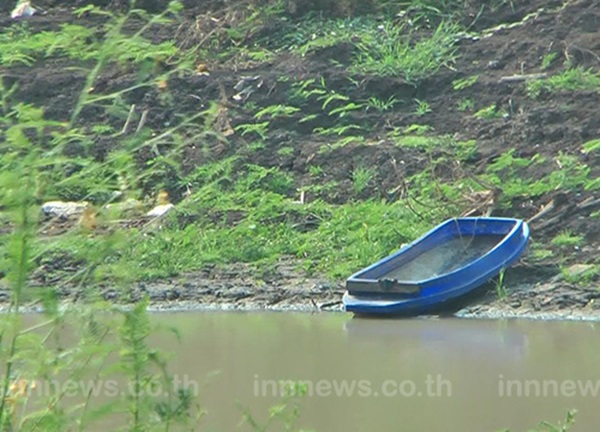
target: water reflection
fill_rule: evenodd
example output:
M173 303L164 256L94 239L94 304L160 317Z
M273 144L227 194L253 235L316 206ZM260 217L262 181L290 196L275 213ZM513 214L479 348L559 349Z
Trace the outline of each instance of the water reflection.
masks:
M472 321L453 319L378 320L372 319L351 319L344 323L344 328L351 343L360 344L379 343L383 341L390 343L400 342L406 347L414 346L418 349L442 353L456 351L476 357L483 361L520 363L525 356L528 346L528 337L521 328L497 321Z
M569 380L600 383L600 348L597 343L600 323L472 320L460 319L358 319L345 314L250 313L161 313L150 316L155 324L176 328L181 336L180 342L169 331L152 335L150 345L177 356L170 364L171 373L200 384L200 401L207 412L197 429L207 431L250 431L248 426L239 426L243 407L247 407L259 419L267 419L270 407L281 401L275 394L257 392L264 381L299 380L313 383L325 382L334 390L327 393L314 391L302 401L300 427L322 432L337 431L496 431L508 427L514 432L533 429L540 420L558 421L571 407L579 410L575 430L588 431L597 430L597 403L600 397L600 384L596 394L507 395L508 382L555 380L559 383ZM364 384L353 391L336 392L335 386L343 385Z

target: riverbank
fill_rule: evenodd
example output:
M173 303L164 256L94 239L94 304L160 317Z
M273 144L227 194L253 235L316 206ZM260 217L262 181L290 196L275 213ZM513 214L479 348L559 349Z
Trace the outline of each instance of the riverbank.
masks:
M218 2L171 4L159 1L137 2L149 15L134 13L122 2L89 2L103 9L77 9L81 3L39 1L33 17L12 21L4 5L0 22L0 140L9 144L1 157L6 172L16 173L13 183L1 183L4 190L20 190L23 152L39 158L24 170L37 180L27 191L35 208L54 199L88 204L77 217L33 216L27 229L33 232L30 299L39 299L46 290L65 302L81 301L89 296L114 303L131 304L148 295L154 308L200 308L298 310L340 310L346 277L398 248L447 218L462 215L509 216L529 221L533 237L527 254L500 284L461 312L460 316L595 317L600 283L600 117L600 68L599 53L600 15L591 1L449 2L447 11L437 11L419 1L400 11L383 2L316 2L274 2L268 7L250 1L232 5ZM4 196L0 205L0 235L11 238L21 218ZM156 205L173 205L165 216L147 216ZM0 290L0 301L6 303L12 294L8 287ZM1 246L1 256L10 256L7 246Z
M291 262L283 262L262 273L261 279L257 281L256 270L252 265L242 264L215 266L208 266L202 271L184 274L170 281L158 281L138 282L129 287L125 297L122 289L99 285L94 288L101 299L126 308L147 296L149 300L149 310L154 312L191 311L218 311L257 312L261 311L318 313L327 312L344 313L342 298L345 288L342 282L332 282L326 277L302 276ZM560 273L550 278L553 268L533 269L522 264L518 264L505 272L506 294L499 294L497 281L492 281L484 286L473 296L433 314L450 317L481 319L506 319L519 318L528 319L600 321L600 293L596 288L578 286L567 282ZM72 305L89 295L89 289L75 286L68 287L64 286L60 293L62 305ZM4 301L10 297L7 289L1 289L0 298ZM25 310L37 310L36 304Z

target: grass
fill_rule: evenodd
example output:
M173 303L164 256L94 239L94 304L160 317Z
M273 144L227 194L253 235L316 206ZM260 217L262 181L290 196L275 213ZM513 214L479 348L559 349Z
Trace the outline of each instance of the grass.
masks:
M371 183L375 175L375 171L373 169L362 167L357 167L352 174L353 187L354 191L359 196Z
M444 67L450 66L455 60L457 56L457 50L454 44L455 36L460 31L456 25L448 23L441 23L430 36L415 40L411 37L411 29L406 25L385 24L379 33L365 35L356 45L359 53L350 69L351 72L358 74L371 74L383 77L400 77L409 83L415 83L435 73Z
M128 246L122 251L117 262L107 262L96 270L105 277L111 274L113 266L134 269L137 276L144 279L153 279L159 277L172 277L183 272L201 268L208 263L230 263L241 262L262 263L274 262L282 256L293 256L315 271L323 272L334 278L342 277L355 269L367 264L375 257L384 256L397 248L398 242L416 238L418 234L446 215L423 208L423 214L428 215L425 221L401 203L392 204L380 201L355 202L342 205L333 205L317 201L297 207L291 186L284 175L275 171L266 172L258 168L254 172L228 171L201 187L180 210L184 214L204 214L204 218L193 225L182 227L176 222L177 217L162 230L149 238L142 233L130 232ZM56 250L72 254L76 250L84 251L93 248L95 240L83 236L62 240L56 244ZM353 173L353 187L356 193L362 193L373 177L372 169L358 168ZM322 221L315 229L307 232L296 229L296 221L310 215ZM218 216L240 211L245 213L245 218L234 226L227 225ZM233 184L225 188L220 178L231 178L236 177Z
M507 113L505 111L500 109L494 104L493 104L479 110L473 114L473 118L489 120L501 118Z
M461 100L457 103L457 107L458 111L463 112L470 111L474 110L475 104L473 100L469 98L466 98Z
M538 156L531 158L515 157L513 149L502 154L493 162L488 165L482 179L486 182L502 189L500 206L509 206L512 199L537 197L556 190L575 190L593 187L595 180L590 177L590 168L586 165L581 163L577 157L561 154L557 156L553 162L557 169L541 178L533 179L528 176L528 168L534 165L541 165L547 163L545 158Z
M572 231L563 231L552 239L552 245L563 248L568 247L568 248L577 247L581 245L583 241L583 236L574 234Z
M423 116L432 111L428 102L416 99L415 102L417 103L417 107L414 113L418 116Z
M452 83L452 88L457 91L459 91L470 87L477 83L478 79L479 79L479 75L474 75L465 78L454 80Z
M600 74L589 69L577 68L572 68L565 71L545 79L533 80L527 84L527 91L530 96L534 98L538 97L544 92L548 93L582 91L591 91L600 92Z

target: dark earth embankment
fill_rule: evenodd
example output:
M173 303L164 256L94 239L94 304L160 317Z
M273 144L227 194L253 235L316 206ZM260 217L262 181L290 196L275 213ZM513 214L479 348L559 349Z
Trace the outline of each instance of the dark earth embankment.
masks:
M176 209L158 222L134 210L113 220L99 211L92 228L82 229L79 217L43 218L38 231L44 252L34 258L33 289L51 289L66 300L83 299L91 290L107 301L134 302L146 293L157 307L296 308L339 311L344 280L349 274L397 249L449 216L487 214L528 219L533 239L525 257L460 314L467 316L523 316L600 317L600 144L600 3L593 1L465 2L455 9L428 16L432 9L415 5L403 11L384 12L378 3L324 2L318 12L310 2L186 2L178 20L145 30L142 35L154 45L169 42L178 50L146 57L149 47L133 47L123 61L107 60L87 91L83 88L96 60L85 48L106 39L112 19L88 12L75 16L73 9L91 3L118 14L127 12L126 2L57 2L40 0L33 5L43 11L11 28L10 7L0 6L1 45L7 50L7 36L26 41L39 32L65 32L65 23L90 30L77 54L55 41L52 50L10 48L28 58L3 55L0 69L4 89L16 89L4 100L42 107L47 121L67 122L72 134L58 144L61 156L87 162L72 167L61 167L47 175L40 200L89 201L99 210L107 202L135 198L145 212L160 189L166 191ZM117 230L125 242L115 253L92 258L89 253ZM134 179L101 170L128 152L136 174ZM137 4L153 14L164 10L168 2L146 1ZM136 17L124 23L123 34L132 35L143 25ZM393 44L383 50L394 37L406 44L404 51ZM72 30L74 45L81 42L81 29ZM98 163L98 178L84 170ZM5 302L11 297L8 287L0 294ZM83 89L88 99L78 108ZM48 151L55 141L40 144ZM3 135L8 129L7 122L0 124ZM117 282L114 273L128 274Z

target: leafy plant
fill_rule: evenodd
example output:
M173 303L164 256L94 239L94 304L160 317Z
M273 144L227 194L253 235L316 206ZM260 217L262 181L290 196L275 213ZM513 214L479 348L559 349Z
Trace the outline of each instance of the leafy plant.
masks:
M375 175L375 171L369 168L362 167L358 166L360 167L355 168L352 174L353 187L355 194L361 194L369 185L372 181Z
M294 151L293 147L281 147L277 152L278 155L283 156L291 156L294 152Z
M562 232L553 238L551 243L555 246L560 247L571 247L580 246L583 240L583 237L579 235L575 235L572 231L567 230Z
M240 132L243 137L249 134L254 134L264 140L267 136L268 129L270 122L266 120L265 122L244 124L237 125L234 129L236 132Z
M527 85L527 91L530 96L534 98L539 96L543 90L551 93L556 92L584 91L587 90L600 92L600 74L589 69L577 68L572 68L548 78L529 81Z
M453 89L458 91L472 86L478 81L479 77L478 75L474 75L472 76L452 81L452 85Z
M549 69L552 64L556 59L558 57L558 53L556 52L552 52L547 54L542 58L541 66L539 67L543 70L545 70Z
M367 109L372 108L380 112L388 111L394 107L397 103L396 97L392 95L386 100L380 99L374 96L370 97L367 101Z
M499 110L495 104L489 106L481 109L474 113L473 116L478 119L484 119L489 120L497 118L501 118L506 113L502 110Z
M415 102L417 103L417 107L415 111L415 114L419 116L423 116L424 115L431 112L431 109L429 103L416 99Z
M507 291L504 279L505 277L505 270L503 269L498 276L496 283L496 291L497 297L500 301L501 300L505 299L507 295Z
M435 73L441 68L452 64L456 57L456 49L454 45L454 39L459 30L455 24L441 23L429 37L424 37L416 40L411 37L411 31L406 24L385 24L381 30L375 34L364 35L356 45L359 53L350 70L354 73L361 74L374 74L380 76L400 76L410 83L415 83Z
M591 153L595 152L600 151L600 139L596 139L587 142L583 144L582 148L585 153Z
M406 135L414 134L418 135L422 135L432 130L433 129L431 126L427 125L415 124L411 124L402 130L402 133ZM396 131L391 135L396 135L397 137L397 131Z
M284 105L278 104L280 105L275 105L269 106L257 112L254 116L255 119L262 119L266 117L273 119L279 117L288 117L295 113L300 111L300 109L296 107Z
M457 105L457 109L462 112L468 111L472 111L473 110L475 106L475 102L471 99L470 98L467 98L460 100Z

